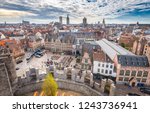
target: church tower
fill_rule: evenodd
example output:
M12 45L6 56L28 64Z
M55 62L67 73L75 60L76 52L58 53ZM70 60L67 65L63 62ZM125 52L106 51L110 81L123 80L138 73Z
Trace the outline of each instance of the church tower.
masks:
M104 29L106 28L105 19L103 19L102 26L103 30Z
M69 15L67 15L66 24L69 25L70 24L70 20Z

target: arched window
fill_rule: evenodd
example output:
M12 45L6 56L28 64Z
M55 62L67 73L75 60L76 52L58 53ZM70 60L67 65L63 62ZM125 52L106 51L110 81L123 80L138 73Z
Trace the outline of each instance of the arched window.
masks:
M136 76L136 71L134 71L136 70L132 71L131 76Z
M143 77L147 77L148 75L148 71L144 71L143 76Z
M125 76L129 76L130 74L130 70L127 70L125 74Z
M141 77L142 75L142 71L138 71L137 76L137 77Z
M120 75L124 75L124 70L120 70Z

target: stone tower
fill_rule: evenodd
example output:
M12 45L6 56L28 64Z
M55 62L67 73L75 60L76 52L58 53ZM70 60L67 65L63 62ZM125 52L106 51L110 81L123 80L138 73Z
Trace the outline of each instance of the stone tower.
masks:
M15 83L17 77L16 74L15 66L15 62L12 56L7 48L0 48L0 95L5 96L9 96L13 95L13 88L15 87L13 87Z
M70 24L70 20L69 15L67 15L66 24L69 25Z
M63 19L62 21L62 16L60 16L59 19L59 23L62 24L63 22L62 23Z
M84 17L83 20L83 26L85 27L87 24L87 18Z
M107 28L106 27L105 19L103 19L102 26L103 29Z

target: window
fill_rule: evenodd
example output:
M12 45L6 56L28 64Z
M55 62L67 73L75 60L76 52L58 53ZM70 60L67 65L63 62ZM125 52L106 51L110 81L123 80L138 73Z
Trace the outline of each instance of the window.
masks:
M98 69L98 72L100 72L100 69Z
M110 65L110 68L113 68L113 65Z
M98 65L100 68L100 63Z
M144 71L143 76L143 77L147 77L148 76L148 72L146 71Z
M120 75L124 75L124 70L121 70L120 73Z
M142 71L138 71L137 76L137 77L141 77L142 75Z
M108 68L109 67L107 63L106 68Z
M101 73L104 73L104 69L103 70L102 68Z
M137 81L140 82L141 80L141 78L137 78Z
M130 75L130 71L128 69L125 74L125 76L129 76Z
M109 71L109 74L112 74L112 71Z
M142 82L146 82L147 79L142 79Z
M131 76L136 76L136 71L132 71Z
M85 59L85 63L88 63L88 59Z
M123 77L119 77L119 81L123 81Z
M129 78L125 78L124 81L129 81Z
M105 73L108 74L108 70L105 70Z
M104 64L102 64L102 67L104 67Z

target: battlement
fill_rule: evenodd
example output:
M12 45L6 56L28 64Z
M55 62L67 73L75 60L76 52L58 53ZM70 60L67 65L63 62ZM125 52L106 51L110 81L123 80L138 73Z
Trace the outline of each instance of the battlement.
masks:
M0 47L0 56L5 55L10 55L10 50L8 48Z

